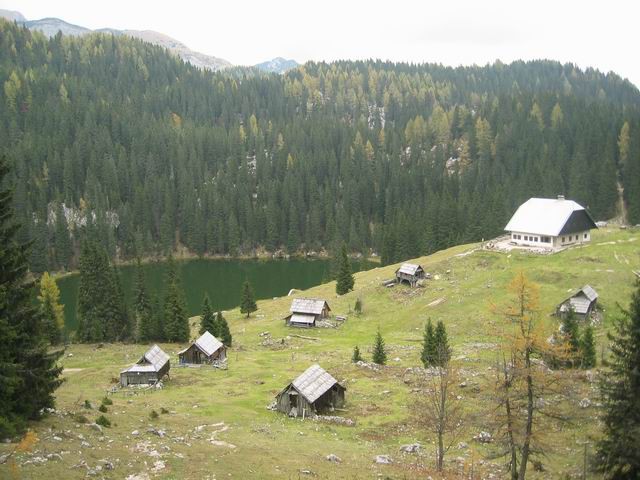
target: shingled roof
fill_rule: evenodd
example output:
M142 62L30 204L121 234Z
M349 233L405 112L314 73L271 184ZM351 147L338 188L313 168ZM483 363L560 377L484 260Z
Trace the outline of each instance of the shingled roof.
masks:
M293 299L290 310L293 313L297 313L318 315L322 314L322 310L326 304L327 309L331 310L330 309L326 301L321 299L300 298L296 299Z
M158 372L163 368L170 359L170 358L158 345L154 345L144 354L136 364L123 371L124 372L128 371L149 372L153 371Z
M168 362L170 358L158 345L155 345L147 351L139 361L138 364L142 364L147 363L153 366L156 371L158 371Z
M580 205L574 201L559 197L558 199L538 198L532 198L528 200L519 207L505 227L505 231L513 232L532 233L542 235L555 236L588 230L597 227L589 213Z
M560 311L568 311L568 306L569 304L575 313L584 315L588 312L591 305L598 297L597 293L590 285L586 285L581 289L579 290L573 295L564 301Z
M408 263L404 263L398 270L398 272L409 275L415 275L418 270L423 268L420 265Z
M193 343L206 355L210 356L222 347L223 347L223 343L210 333L210 332L206 331ZM190 347L190 346L178 352L179 355L187 351Z
M339 382L317 364L314 364L292 382L293 387L310 403L313 403L336 384Z

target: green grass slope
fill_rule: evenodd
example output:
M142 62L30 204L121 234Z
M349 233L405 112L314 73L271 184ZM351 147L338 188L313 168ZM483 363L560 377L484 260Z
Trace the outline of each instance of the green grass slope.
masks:
M557 320L549 315L572 290L588 283L598 291L604 312L604 323L596 328L598 362L606 344L605 335L619 304L627 306L633 283L633 270L640 270L640 231L603 230L595 232L590 245L545 257L515 251L509 254L476 250L476 245L460 246L415 260L438 278L427 282L426 288L412 290L407 287L383 288L380 281L393 277L394 265L356 274L356 290L336 299L334 282L313 288L301 295L328 299L334 314L348 314L348 320L338 329L297 330L285 327L282 317L288 312L290 297L258 302L257 313L247 320L236 310L226 313L235 339L226 372L202 368L174 368L162 391L123 390L111 396L113 403L105 414L114 424L101 433L78 421L77 415L85 415L91 422L101 413L83 408L85 398L97 407L121 369L134 362L148 347L140 345L71 345L64 360L66 382L57 393L57 411L32 427L40 439L31 452L15 454L15 465L0 465L0 476L20 475L24 478L84 478L88 473L107 478L289 478L415 478L434 473L434 435L417 428L411 414L413 379L406 368L420 365L420 339L426 319L445 321L455 362L468 386L459 390L470 416L460 439L468 448L452 447L445 460L450 479L473 469L479 479L492 473L501 476L502 459L491 459L492 447L475 442L472 437L488 427L492 409L492 365L496 358L495 333L506 322L490 308L507 300L506 284L521 270L540 286L542 318L550 332L557 328ZM530 478L553 478L581 472L583 443L598 436L597 408L578 408L581 398L597 401L595 385L583 371L563 371L560 395L556 400L575 418L561 429L541 421L549 455L542 461L547 472L530 472ZM338 414L356 421L353 427L289 418L266 408L278 391L315 361L319 363L347 387L347 407ZM350 363L353 346L358 345L368 361L374 336L379 327L387 343L389 365L377 371ZM419 454L402 454L398 447L417 440L425 446ZM161 345L176 364L180 344ZM358 296L364 303L364 313L358 317L350 312ZM381 453L393 457L390 465L375 464L374 458ZM328 462L325 457L332 453L343 459L341 463ZM16 445L2 444L0 455L11 451ZM269 332L273 342L266 342L262 332ZM162 437L148 430L152 428L165 432ZM161 415L150 419L152 409Z

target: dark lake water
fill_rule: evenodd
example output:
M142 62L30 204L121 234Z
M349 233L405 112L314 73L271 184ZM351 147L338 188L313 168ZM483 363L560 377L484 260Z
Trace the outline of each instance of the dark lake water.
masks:
M330 280L330 261L325 259L250 260L196 259L194 260L176 261L190 316L200 314L203 297L207 293L215 310L227 310L239 306L242 283L248 279L254 288L257 299L265 299L285 295L293 288L306 289ZM64 306L66 330L73 331L77 326L76 310L79 276L75 274L59 279L60 299ZM158 295L161 301L164 295L165 264L160 261L143 265L148 289L152 295ZM127 300L131 302L136 266L124 266L119 268L120 276ZM378 265L365 260L357 260L353 262L353 271L367 270Z

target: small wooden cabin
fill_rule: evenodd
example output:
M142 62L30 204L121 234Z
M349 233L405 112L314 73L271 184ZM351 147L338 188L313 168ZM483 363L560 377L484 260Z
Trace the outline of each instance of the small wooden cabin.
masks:
M223 343L206 330L203 334L188 347L178 352L179 364L212 364L224 362L226 359L226 348Z
M290 310L291 313L285 317L286 324L289 326L302 327L316 327L316 321L329 317L330 308L328 304L325 300L319 299L300 298L293 300Z
M425 278L425 271L420 265L408 263L404 263L395 273L396 277L396 281L399 285L399 283L406 282L413 287L417 284L418 281Z
M587 319L595 309L597 304L598 294L591 286L586 285L557 306L557 314L562 317L572 310L577 317L581 319Z
M346 389L334 378L318 365L314 364L279 393L276 397L276 409L292 417L305 416L319 413L344 406Z
M120 382L122 386L145 384L154 384L161 380L164 376L168 374L170 367L170 358L158 345L154 345L145 353L137 363L120 373Z

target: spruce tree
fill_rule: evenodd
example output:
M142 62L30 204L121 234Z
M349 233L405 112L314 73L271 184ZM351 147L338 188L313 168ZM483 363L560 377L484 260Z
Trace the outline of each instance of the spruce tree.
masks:
M77 311L78 327L76 334L79 340L83 342L100 342L105 340L105 328L104 319L106 315L103 289L105 285L104 266L100 264L97 248L93 242L85 238L82 243L82 248L79 263L79 278Z
M581 367L585 369L589 369L596 366L596 354L595 343L593 333L593 329L589 324L585 329L582 336L580 344Z
M354 308L356 315L361 315L362 313L363 306L362 301L360 298L358 298L355 303Z
M150 298L146 288L146 284L143 267L138 257L136 267L136 278L134 286L133 305L135 324L135 340L138 342L145 342L153 339L156 334L153 323L153 315Z
M381 365L386 365L387 355L385 349L385 343L383 338L379 330L378 331L375 338L372 359L374 363Z
M40 280L40 294L38 297L40 304L40 310L42 315L45 334L50 343L54 345L61 343L64 326L64 306L59 303L60 292L54 279L45 271Z
M570 353L573 358L579 355L580 345L579 329L577 319L574 311L571 307L564 315L561 324L562 334L569 348Z
M355 346L354 349L352 357L352 362L355 363L362 361L363 361L360 350L358 346Z
M603 473L606 479L636 479L640 477L640 405L640 279L637 279L630 306L614 324L614 333L608 334L611 352L610 358L605 365L609 368L605 375L601 376L600 389L604 410L604 436L598 443L594 465L596 470Z
M190 335L189 322L184 295L182 290L173 258L169 255L168 264L168 271L166 279L166 292L164 306L164 331L166 340L170 342L184 342L189 340Z
M202 334L207 331L217 338L219 337L219 330L216 321L215 315L211 307L209 297L205 294L202 307L202 311L200 319L200 326L199 333Z
M449 346L446 330L443 321L438 321L435 331L434 337L435 349L435 366L443 367L449 362L451 354L451 350Z
M351 266L347 254L346 245L343 244L341 250L338 271L336 279L336 292L339 296L347 293L353 289L355 281L351 271Z
M216 326L218 333L217 337L225 346L230 347L232 346L232 335L229 328L228 324L225 318L223 317L222 312L218 311L216 318Z
M59 204L55 216L55 225L54 238L56 263L58 268L66 270L69 268L73 252L67 222L62 204Z
M246 314L247 319L251 313L257 310L257 306L255 301L254 294L253 290L248 280L244 282L242 289L240 308L241 313Z
M17 237L19 226L13 222L12 193L10 189L0 190L0 438L10 437L23 429L26 420L37 419L44 408L54 407L53 393L63 381L59 378L62 368L57 366L57 360L62 355L62 351L49 352L42 317L37 306L32 300L35 296L35 283L29 279L27 259L29 254L29 244L18 244ZM9 171L6 159L0 156L0 186L5 185Z
M433 326L430 318L428 320L425 326L425 330L423 338L423 347L421 355L421 359L423 364L426 369L436 364L436 346Z

